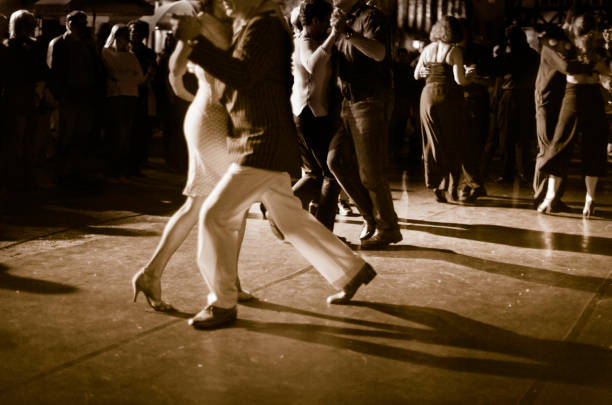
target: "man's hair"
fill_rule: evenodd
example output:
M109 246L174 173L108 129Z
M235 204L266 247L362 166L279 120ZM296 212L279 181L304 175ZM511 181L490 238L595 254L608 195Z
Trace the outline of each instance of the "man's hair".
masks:
M34 15L30 11L26 10L17 10L11 14L9 22L9 33L11 38L20 37L29 37L33 36L36 26L36 20Z
M86 21L87 21L87 15L84 11L80 10L72 10L66 17L66 21L68 22L80 19Z
M461 40L463 36L462 29L461 25L458 19L452 16L447 15L438 20L433 26L430 33L430 39L432 42L436 41L440 41L446 43L455 43Z
M140 20L130 20L132 21L128 22L127 26L133 29L142 36L146 38L149 34L149 25L147 22Z
M324 0L303 0L300 6L299 16L299 20L302 26L306 26L310 25L315 17L323 20L327 18L331 15L332 11L332 6L328 1Z

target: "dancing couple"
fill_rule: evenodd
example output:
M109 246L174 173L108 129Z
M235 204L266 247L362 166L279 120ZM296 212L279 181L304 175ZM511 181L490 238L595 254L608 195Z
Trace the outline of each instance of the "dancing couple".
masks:
M219 327L235 321L237 314L236 305L241 296L237 273L238 258L249 206L259 201L267 207L269 216L284 235L328 282L340 291L327 298L330 304L342 304L348 302L362 284L368 284L376 275L372 267L352 251L302 207L300 201L292 193L289 173L297 172L299 162L297 143L290 102L292 40L290 31L275 0L208 0L199 16L180 16L175 32L178 44L171 60L173 80L178 91L182 92L179 78L186 66L191 64L199 79L200 86L184 122L190 157L188 182L184 192L188 197L184 206L170 219L153 258L133 279L135 297L142 291L153 308L159 311L171 311L172 307L161 300L161 276L166 263L184 239L193 225L198 221L198 266L209 288L208 305L190 320L188 324L200 329ZM229 40L231 32L224 23L226 15L233 19L233 37ZM227 160L225 164L213 161L222 157ZM227 142L227 150L222 145L222 135ZM220 117L229 114L229 120ZM215 184L211 191L205 189Z

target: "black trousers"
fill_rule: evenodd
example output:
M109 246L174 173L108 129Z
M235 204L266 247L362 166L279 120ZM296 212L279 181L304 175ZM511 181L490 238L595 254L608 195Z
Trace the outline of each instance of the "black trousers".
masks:
M582 133L582 157L583 175L601 177L605 175L607 162L606 151L608 132L608 124L605 113L605 108L602 95L598 84L575 84L567 83L558 121L555 128L554 136L542 157L541 172L565 178L567 174L573 146L579 133Z
M340 187L334 176L331 172L327 164L330 142L334 134L334 129L333 121L329 116L315 117L307 105L299 116L294 117L297 129L298 141L302 163L303 175L293 187L294 194L301 200L303 208L307 209L311 201L318 203L318 208L314 216L329 229L333 230Z

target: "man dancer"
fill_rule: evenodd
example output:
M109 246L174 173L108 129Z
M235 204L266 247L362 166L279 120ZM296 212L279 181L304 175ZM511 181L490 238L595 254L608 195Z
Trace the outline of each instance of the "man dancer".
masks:
M332 148L339 146L344 153L337 154L337 158L330 161L330 168L347 193L354 201L364 217L365 225L360 237L362 249L377 249L402 240L387 178L388 158L388 125L392 101L391 94L391 72L389 60L387 27L380 12L362 0L334 0L335 9L332 18L332 27L341 37L336 44L339 51L338 72L342 95L341 117L343 122L340 132L332 142ZM358 178L351 157L352 153L353 148L359 172Z
M294 194L301 199L303 208L307 208L312 200L319 208L312 214L329 229L333 232L340 186L329 169L327 163L330 141L335 132L338 98L333 95L332 53L337 35L333 30L328 36L328 28L333 6L325 0L302 0L299 8L298 19L303 29L294 38L295 51L292 58L294 79L291 100L298 136L304 175L293 187Z
M237 289L236 283L238 244L237 236L245 212L256 200L264 203L271 217L285 236L339 292L327 298L329 303L340 304L348 301L362 284L366 284L377 275L373 269L302 208L300 202L292 193L289 174L299 163L295 129L289 100L290 88L290 59L292 48L291 36L274 0L223 0L228 15L236 20L234 37L229 52L217 48L199 32L208 25L204 20L210 16L182 17L178 20L175 37L194 46L189 59L226 84L223 100L230 116L233 132L228 140L229 154L235 160L202 206L199 233L198 264L210 290L207 307L188 321L195 328L214 328L236 320Z

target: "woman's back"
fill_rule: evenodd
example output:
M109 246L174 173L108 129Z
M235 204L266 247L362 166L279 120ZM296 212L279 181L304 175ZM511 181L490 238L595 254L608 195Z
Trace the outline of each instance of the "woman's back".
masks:
M422 57L423 59L423 66L429 70L429 73L426 78L426 83L445 83L450 84L454 83L453 72L453 68L449 61L449 56L454 47L453 45L444 43L440 41L437 41L430 44L424 49Z

